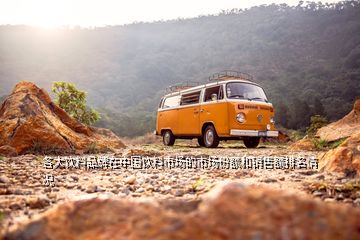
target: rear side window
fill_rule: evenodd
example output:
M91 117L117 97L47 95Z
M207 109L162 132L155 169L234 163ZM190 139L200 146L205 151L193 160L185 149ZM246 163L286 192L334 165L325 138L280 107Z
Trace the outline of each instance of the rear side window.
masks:
M218 86L214 87L208 88L205 90L204 99L205 102L212 101L212 94L216 94L217 96L217 100L223 99L223 93L222 86Z
M196 91L198 92L187 93L189 94L183 94L181 97L181 101L180 105L186 105L199 103L200 93L200 91Z
M161 98L158 108L161 108L162 106L163 100L165 99Z
M179 106L180 100L180 96L178 95L176 96L169 97L164 99L166 100L163 100L164 104L163 103L163 108L170 108Z

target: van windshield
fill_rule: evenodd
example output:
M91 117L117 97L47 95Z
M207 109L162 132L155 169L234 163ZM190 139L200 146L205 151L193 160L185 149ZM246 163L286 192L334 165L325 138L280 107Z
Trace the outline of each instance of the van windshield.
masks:
M232 83L228 83L226 86L226 90L227 98L236 99L244 99L251 100L268 102L268 101L264 92L262 88L256 85L251 84L247 83L234 82Z

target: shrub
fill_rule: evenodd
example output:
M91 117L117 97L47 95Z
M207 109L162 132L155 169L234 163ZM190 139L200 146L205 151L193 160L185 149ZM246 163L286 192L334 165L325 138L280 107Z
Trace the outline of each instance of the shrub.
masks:
M310 121L310 125L307 129L307 134L309 137L313 137L316 133L318 129L322 127L327 125L328 124L328 120L324 117L319 115L316 115L312 116Z
M52 87L52 91L56 94L55 102L71 116L80 122L87 125L92 125L100 119L100 115L95 109L91 108L86 105L86 92L77 89L75 85L71 83L61 81L59 82L54 82Z

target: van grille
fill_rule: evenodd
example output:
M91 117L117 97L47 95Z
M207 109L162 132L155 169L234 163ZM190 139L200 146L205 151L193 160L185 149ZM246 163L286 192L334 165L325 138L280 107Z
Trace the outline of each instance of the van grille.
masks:
M245 105L245 109L256 109L257 111L258 107L257 105L256 105Z
M263 106L253 105L249 105L239 104L238 107L238 109L251 109L256 110L260 109L261 110L272 111L272 108L271 107Z
M260 106L260 109L263 110L270 110L270 107L264 106Z

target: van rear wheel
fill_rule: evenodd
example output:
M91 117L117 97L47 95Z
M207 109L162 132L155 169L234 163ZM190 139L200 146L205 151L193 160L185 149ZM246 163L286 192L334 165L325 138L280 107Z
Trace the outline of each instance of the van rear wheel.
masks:
M198 143L201 147L205 147L204 137L203 139L203 137L199 137L198 139Z
M170 130L166 130L163 134L163 141L164 145L169 146L173 146L175 142L175 137Z
M219 138L214 127L211 125L210 125L206 127L204 133L203 131L203 135L204 143L205 147L210 148L216 148L218 146L219 142Z
M247 137L243 139L244 145L248 148L255 148L259 145L260 141L260 138L258 137Z

